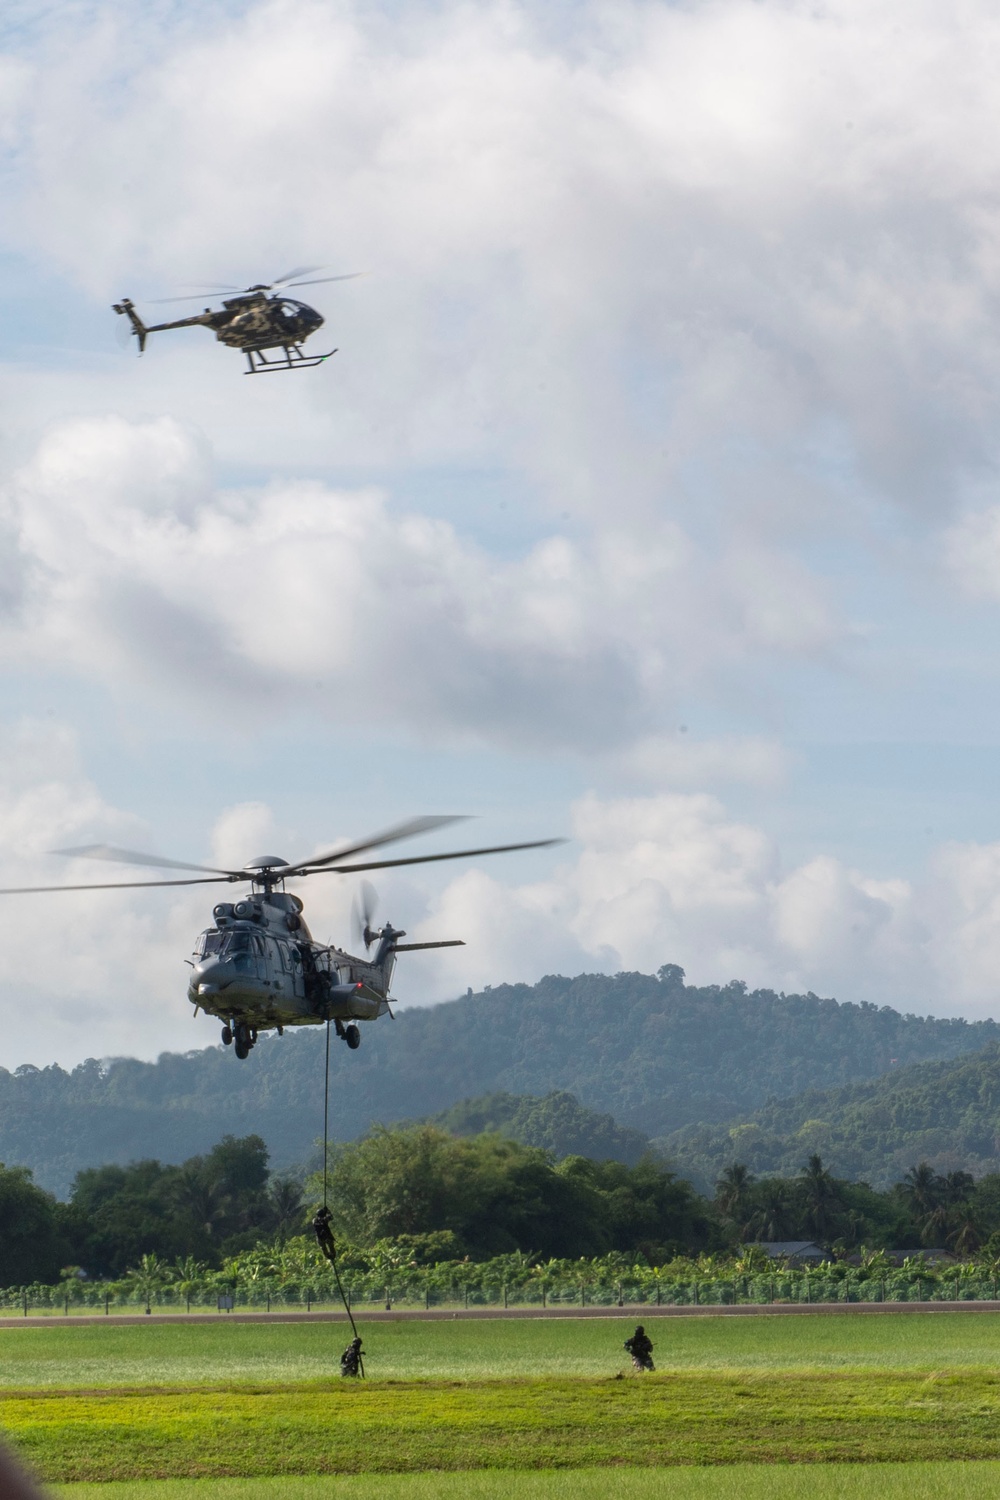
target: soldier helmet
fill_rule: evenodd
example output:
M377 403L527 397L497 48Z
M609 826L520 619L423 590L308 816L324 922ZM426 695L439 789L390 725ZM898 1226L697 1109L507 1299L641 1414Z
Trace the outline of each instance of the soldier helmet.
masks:
M644 1335L644 1329L643 1325L638 1325L635 1331L635 1335Z

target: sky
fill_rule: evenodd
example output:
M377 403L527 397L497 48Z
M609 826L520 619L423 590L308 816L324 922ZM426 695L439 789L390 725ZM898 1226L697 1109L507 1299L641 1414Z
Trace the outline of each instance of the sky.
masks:
M1000 410L1000 15L982 0L745 0L512 3L160 0L147 4L10 0L0 19L0 845L4 886L107 878L110 869L50 852L95 841L236 867L262 852L297 859L415 814L462 813L477 821L428 836L413 853L554 836L552 849L380 877L380 913L417 939L464 937L467 947L411 956L396 972L399 1002L419 1005L546 974L683 966L690 981L813 992L938 1015L995 1016L1000 995ZM190 1015L184 962L214 900L197 889L2 897L0 922L0 1066L190 1049L216 1042L216 1022ZM327 321L308 347L339 352L317 369L256 379L203 328L153 335L141 360L110 305L128 295L148 317L192 286L266 282L301 264L358 278L302 290ZM347 942L353 885L330 876L301 889L315 936Z

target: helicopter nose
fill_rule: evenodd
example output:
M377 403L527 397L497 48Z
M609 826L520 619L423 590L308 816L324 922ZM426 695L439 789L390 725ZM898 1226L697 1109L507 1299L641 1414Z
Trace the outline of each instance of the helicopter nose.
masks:
M207 998L224 990L232 983L234 976L231 964L211 958L195 966L190 987L196 993Z

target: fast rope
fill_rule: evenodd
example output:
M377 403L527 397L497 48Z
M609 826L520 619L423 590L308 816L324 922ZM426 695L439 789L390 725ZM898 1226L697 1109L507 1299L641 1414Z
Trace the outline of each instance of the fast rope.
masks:
M336 1258L336 1246L331 1227L332 1216L328 1206L328 1120L330 1053L330 1019L326 1020L323 1140L323 1205L313 1218L312 1224L321 1252L332 1266L338 1290L356 1340L360 1340L351 1308L342 1284ZM362 1378L364 1378L364 1365L359 1353L359 1365Z

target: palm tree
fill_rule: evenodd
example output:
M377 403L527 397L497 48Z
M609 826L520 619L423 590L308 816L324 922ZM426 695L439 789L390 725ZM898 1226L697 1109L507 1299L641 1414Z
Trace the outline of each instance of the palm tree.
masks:
M744 1219L749 1200L749 1190L755 1180L754 1175L744 1163L734 1163L724 1169L715 1187L717 1207L724 1216L736 1220Z
M290 1231L298 1230L303 1227L305 1194L302 1184L291 1178L276 1178L271 1181L268 1191L268 1199L271 1216L279 1244L283 1245Z
M969 1195L964 1182L967 1177L970 1189L973 1181L966 1173L951 1173L948 1178L943 1178L934 1172L928 1163L922 1162L916 1167L910 1168L905 1175L903 1183L903 1194L920 1229L921 1236L926 1243L943 1240L946 1236L955 1204Z
M758 1239L767 1242L787 1239L789 1234L789 1197L787 1185L779 1179L765 1179L757 1185L755 1195L756 1205L747 1227Z
M210 1237L217 1226L225 1218L229 1203L229 1196L220 1182L215 1179L208 1178L198 1169L187 1164L180 1169L175 1189L178 1205L189 1212L197 1225Z
M150 1311L151 1299L169 1277L169 1269L156 1253L147 1253L142 1256L138 1266L130 1269L126 1272L126 1279L131 1282L139 1296L145 1301L146 1311Z
M942 1180L927 1162L921 1162L918 1166L909 1168L903 1179L903 1194L916 1219L920 1219L933 1211L937 1206L941 1196Z
M827 1235L832 1225L836 1210L840 1205L837 1186L818 1154L812 1154L799 1174L799 1192L804 1208L804 1222L818 1238Z

